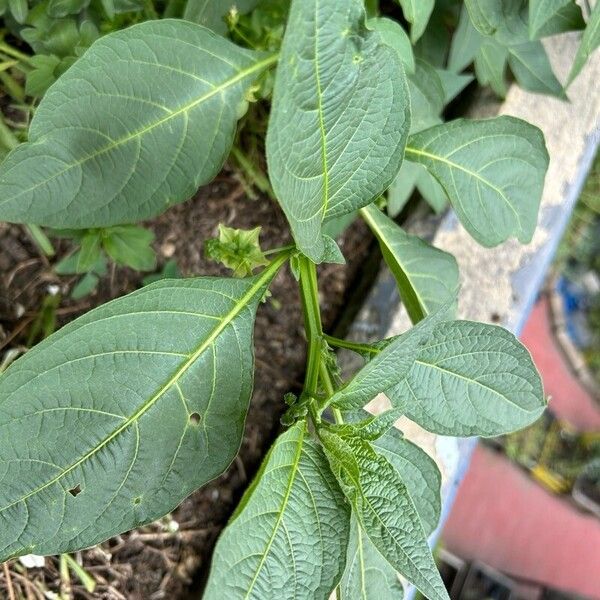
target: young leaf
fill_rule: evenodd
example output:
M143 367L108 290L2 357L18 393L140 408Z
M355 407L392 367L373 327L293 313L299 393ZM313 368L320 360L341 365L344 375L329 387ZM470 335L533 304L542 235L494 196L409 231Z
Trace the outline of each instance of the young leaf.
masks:
M109 257L119 264L127 266L140 271L151 271L155 269L156 265L156 255L151 245L154 239L154 234L149 230L142 227L131 225L124 225L108 228L105 233L103 240L103 246Z
M507 92L506 71L508 60L508 50L503 46L490 38L485 40L478 51L475 60L475 71L478 81L482 85L489 85L492 89L499 97L504 98Z
M242 14L246 14L255 8L259 4L259 0L187 0L183 16L187 20L197 23L214 31L219 34L224 35L227 33L227 27L225 19L227 14L233 9Z
M408 76L412 112L410 133L415 133L441 123L440 115L444 107L445 91L439 75L433 67L424 61L417 59L415 73Z
M529 5L529 29L530 39L535 40L543 37L574 30L583 29L585 26L581 9L573 0L530 0Z
M440 434L458 436L497 436L525 427L537 419L546 407L541 380L528 352L513 335L501 327L464 321L457 321L438 325L429 342L420 349L418 356L404 381L386 392L393 405L404 410L405 414L427 430Z
M434 127L412 136L406 149L406 159L423 164L442 185L465 228L478 242L490 248L514 236L524 244L530 241L536 226L538 209L549 159L542 133L535 127L514 117L502 116L497 118L474 121L457 120Z
M435 0L398 0L402 8L405 18L411 25L411 40L414 45L421 36L426 28L432 13L435 4Z
M489 36L494 34L503 18L503 9L502 0L464 0L464 4L467 10L473 25L477 31L484 35Z
M267 140L267 155L273 187L290 223L298 248L315 262L322 262L326 250L321 231L323 222L355 210L370 203L388 188L400 167L410 123L410 105L405 75L398 53L383 42L380 34L366 28L363 0L293 0L278 68Z
M394 568L386 561L362 530L358 520L353 516L350 529L350 540L348 546L346 558L346 567L339 588L339 600L402 600L404 593L403 587Z
M436 325L449 318L452 307L448 305L427 317L405 333L386 341L385 347L357 373L350 382L331 397L330 404L343 410L348 410L362 407L377 395L400 382L409 372L418 354L419 347L426 343Z
M429 314L438 310L448 303L456 301L459 283L458 265L453 256L431 246L419 238L406 233L373 204L361 210L363 217L379 241L385 261L395 277L403 303L413 323L420 321Z
M95 230L90 230L82 239L81 244L81 248L78 254L78 258L75 271L78 273L86 273L92 270L97 263L102 260L102 243L100 231Z
M398 472L406 486L421 520L426 535L431 534L436 528L439 522L441 511L441 475L435 461L428 456L422 449L404 438L403 433L391 426L384 434L372 440L371 443L376 452L386 457ZM371 415L363 409L349 413L344 413L344 418L347 423L364 422ZM398 414L393 411L387 411L387 414ZM360 435L363 439L367 439L364 435Z
M541 41L533 41L509 47L509 64L519 85L524 89L537 93L553 95L561 99L567 99L564 89L554 74L545 49Z
M359 523L375 547L392 566L412 583L430 600L447 600L448 596L431 554L421 522L407 489L398 472L386 458L376 452L368 442L355 438L340 438L338 444L332 445L330 438L325 441L329 459L352 506Z
M600 45L600 3L597 1L591 13L589 21L583 35L581 43L577 53L569 76L567 85L571 83L579 74L581 70L591 55Z
M0 167L0 220L79 228L100 227L138 221L158 214L171 205L188 199L199 186L211 180L220 169L230 150L244 93L262 71L276 60L240 48L200 26L183 21L164 20L146 22L100 38L59 80L44 97L36 111L29 133L29 142L18 146Z
M252 275L253 270L269 263L261 249L259 239L261 227L250 230L233 229L219 223L219 238L208 240L205 246L206 256L210 259L221 263L233 270L234 277L243 277Z
M460 16L458 26L453 37L448 60L448 69L458 74L473 62L475 56L484 38L480 33L473 25L469 16L466 6L463 5Z
M240 444L253 381L253 326L255 312L268 284L285 258L280 258L258 276L246 280L207 278L159 282L98 308L77 319L21 357L0 378L0 562L24 553L55 554L77 550L161 517L180 503L189 494L224 471L233 459Z
M253 484L246 493L232 520L217 543L204 600L238 599L249 600L310 600L327 598L342 575L349 536L350 512L321 448L309 438L303 420L280 436L269 453Z

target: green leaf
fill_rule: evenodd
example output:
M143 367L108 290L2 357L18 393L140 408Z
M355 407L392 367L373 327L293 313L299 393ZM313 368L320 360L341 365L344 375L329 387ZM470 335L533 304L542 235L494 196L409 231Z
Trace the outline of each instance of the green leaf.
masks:
M353 507L356 517L372 543L387 561L399 572L419 589L429 600L447 600L448 596L430 551L420 518L410 497L408 490L399 473L385 457L375 452L368 442L354 438L340 439L337 446L325 442L330 462L339 475L340 482ZM349 462L347 452L354 458Z
M325 245L322 235L323 222L353 211L372 202L388 188L400 167L410 123L410 105L406 80L398 53L383 42L379 33L366 29L363 0L293 0L278 67L267 139L267 155L271 180L277 197L289 221L299 249L316 263L324 259Z
M496 94L502 98L506 96L508 89L506 79L506 69L508 61L508 50L503 46L490 38L485 40L478 51L475 60L475 71L478 81L482 85L489 85Z
M131 225L125 225L109 228L103 232L103 245L104 249L110 258L120 265L128 266L139 271L153 271L156 267L156 255L154 250L151 245L154 240L154 234L149 230L142 227Z
M441 123L440 115L444 107L445 101L445 91L439 75L433 67L424 61L417 59L415 73L408 76L411 103L412 117L410 132L415 133Z
M457 321L438 325L429 343L421 348L418 356L405 380L386 392L393 405L402 409L408 417L426 429L439 434L458 436L496 436L522 428L534 422L546 407L541 380L528 352L513 335L501 327L464 321Z
M448 104L458 96L474 79L471 74L457 74L452 71L443 69L435 69L440 79L444 93L444 104Z
M597 2L593 9L588 23L583 35L582 40L574 61L568 80L568 85L577 77L591 55L600 45L600 3Z
M489 36L494 34L503 18L502 7L503 0L464 0L464 4L467 10L473 25L477 31L484 35Z
M407 161L403 161L401 168L387 192L387 211L391 218L396 217L403 209L410 198L415 188L417 181L422 169L419 165Z
M547 36L569 31L583 29L585 26L581 9L573 0L529 0L529 33L532 40Z
M159 518L177 506L187 495L224 471L236 455L241 440L253 382L253 328L255 312L271 279L284 261L282 257L257 277L243 280L206 278L159 282L89 312L33 348L0 376L0 562L21 554L58 554L88 547L110 537Z
M184 19L197 23L214 31L219 34L224 35L227 31L227 25L225 19L226 15L233 9L237 10L240 14L245 14L251 11L259 4L259 0L188 0L184 12Z
M371 29L379 33L383 42L395 50L396 50L407 72L412 74L415 70L415 59L410 39L405 31L398 22L388 18L380 17L367 20L367 26Z
M542 134L536 127L514 117L503 116L495 118L473 121L457 120L437 126L412 136L406 149L406 159L423 164L442 185L465 228L478 242L488 247L496 245L515 235L523 244L530 241L536 226L538 209L549 159Z
M81 248L78 257L76 268L76 273L86 273L92 270L97 263L102 259L101 234L97 231L93 230L86 233L81 242Z
M47 11L48 15L54 18L61 18L73 14L77 14L89 5L89 0L49 0L47 7Z
M436 528L439 522L441 511L441 475L435 461L428 456L422 449L404 438L402 432L391 426L382 435L370 440L359 430L357 434L371 443L376 452L386 457L398 472L406 486L421 520L426 535L431 534ZM368 417L374 418L369 413L363 410L343 413L344 418L347 423L367 423L367 431L379 422L369 423ZM388 415L397 416L398 411L391 410L376 418L389 420Z
M448 197L442 186L438 182L425 168L420 165L417 165L421 171L417 181L417 188L422 197L430 206L436 214L441 214L446 208L448 204Z
M251 600L302 600L327 599L342 575L349 536L350 512L321 448L309 438L303 420L280 436L266 458L255 480L245 495L232 520L217 543L204 600L238 599Z
M56 80L56 73L62 61L59 57L52 55L47 55L39 54L32 57L30 61L33 68L26 76L26 81L25 90L28 95L35 96L42 96L47 90Z
M197 25L183 21L163 20L146 22L101 38L60 79L44 97L36 111L29 133L29 142L16 147L0 168L0 220L76 228L101 227L137 221L159 214L171 205L188 199L199 186L211 180L221 167L230 150L245 92L261 71L274 62L275 58L261 58Z
M563 87L554 74L545 49L541 41L533 41L509 47L509 65L518 83L522 88L535 93L548 94L566 100L567 98Z
M382 556L362 530L355 516L351 519L350 537L346 558L346 567L339 588L340 600L402 600L404 595L403 587L394 569Z
M421 36L426 28L434 8L435 0L397 0L402 8L405 18L411 25L411 40L414 45Z
M484 38L480 33L473 25L468 13L466 6L463 5L461 12L458 26L453 37L448 60L448 69L457 73L462 71L472 63L479 48Z
M418 354L419 347L429 339L435 326L449 317L451 307L445 306L440 310L427 317L405 333L385 341L385 347L357 373L347 385L335 393L330 399L330 404L345 411L355 408L361 408L377 395L400 382L409 372Z
M456 302L459 284L458 265L453 256L433 247L417 237L406 233L393 221L386 216L374 205L362 209L361 213L378 240L385 260L396 280L403 303L413 323L417 322L451 302Z
M8 6L11 13L14 19L17 23L22 24L26 21L29 11L28 3L27 0L8 0Z
M384 436L371 443L376 452L386 457L398 472L405 485L419 515L425 534L430 535L438 525L441 513L441 474L434 460L418 446L405 439L400 431L392 427Z
M205 251L208 258L221 263L233 271L234 277L243 277L252 275L253 270L269 263L261 249L259 239L261 227L250 230L233 229L219 223L219 238L206 241Z

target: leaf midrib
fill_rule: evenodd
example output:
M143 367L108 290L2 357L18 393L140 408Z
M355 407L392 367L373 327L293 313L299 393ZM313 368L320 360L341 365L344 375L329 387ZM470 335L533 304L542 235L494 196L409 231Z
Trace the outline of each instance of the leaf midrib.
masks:
M294 459L290 467L290 476L283 500L269 540L260 560L246 594L243 600L248 600L252 592L269 553L283 518L291 493L298 469L302 451L305 432L305 428L301 428L301 437L296 441L298 445Z
M256 281L212 331L209 336L205 339L184 363L180 366L166 383L129 418L82 457L53 478L47 482L16 500L5 506L0 508L0 514L15 505L20 503L37 494L60 480L92 457L134 423L138 422L141 417L174 385L178 383L181 378L223 331L240 313L260 290L275 274L288 256L282 256L274 262L258 277Z
M12 196L5 198L0 204L15 200L24 194L29 193L62 175L70 170L98 157L108 152L144 135L174 118L187 113L197 106L229 88L254 73L274 64L279 59L279 55L275 54L240 71L233 77L218 86L213 87L210 91L163 117L138 130L110 143L104 147L87 155L75 162L70 164L53 175L34 185L24 189Z

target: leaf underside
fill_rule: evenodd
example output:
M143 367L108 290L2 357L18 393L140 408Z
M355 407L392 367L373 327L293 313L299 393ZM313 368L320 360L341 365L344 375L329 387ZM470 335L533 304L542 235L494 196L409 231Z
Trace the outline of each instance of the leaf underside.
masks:
M406 81L401 60L397 52L382 41L380 34L367 28L362 0L296 0L292 5L277 74L267 140L267 155L270 175L276 195L286 214L299 249L317 263L323 261L325 250L322 231L324 221L344 215L370 203L388 188L400 166L410 122L410 108Z
M225 470L238 451L253 383L253 316L273 273L268 270L256 277L242 280L206 278L160 282L95 309L54 334L13 364L0 378L0 561L21 553L54 554L78 550L162 516L179 504L187 495Z
M0 220L73 228L101 227L142 220L159 214L171 205L189 199L200 185L207 183L218 173L230 151L244 93L260 73L275 60L240 48L205 28L185 21L163 20L146 22L101 38L50 88L37 109L29 131L29 142L17 147L0 167Z
M205 600L235 599L254 600L326 600L342 574L349 534L350 512L320 446L308 438L305 422L300 422L279 437L265 461L255 482L246 494L233 519L223 533L216 547L209 582L204 596Z
M411 137L406 150L406 159L422 164L435 176L446 192L464 227L481 244L488 247L497 245L514 236L523 243L530 242L537 224L538 210L549 160L542 133L536 127L513 117L502 116L496 118L473 121L460 119L431 128Z

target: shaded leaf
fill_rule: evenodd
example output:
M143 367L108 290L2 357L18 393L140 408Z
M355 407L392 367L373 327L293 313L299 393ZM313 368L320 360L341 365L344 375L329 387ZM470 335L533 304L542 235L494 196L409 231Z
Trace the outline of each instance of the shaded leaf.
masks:
M453 37L448 60L448 69L457 73L463 70L472 63L479 48L484 38L481 34L473 25L468 13L466 6L463 5L461 12L458 26Z
M508 90L506 79L506 69L508 62L508 51L505 47L491 39L487 39L483 43L477 53L475 60L475 71L478 81L482 85L489 85L496 94L504 99Z
M458 265L453 256L435 248L417 237L406 233L399 226L386 216L376 206L372 205L362 210L362 215L375 235L378 239L385 261L395 277L403 303L413 323L420 321L430 313L437 311L447 304L456 301L459 286Z
M415 73L408 76L411 104L412 116L410 132L415 133L441 123L440 116L445 104L445 91L439 75L433 67L424 61L417 59Z
M581 9L573 0L529 0L529 33L532 40L551 35L574 30L583 29L585 26Z
M406 80L398 53L383 42L379 33L366 29L363 2L358 0L293 0L277 74L267 140L267 153L270 175L276 195L289 221L299 249L315 262L323 261L325 248L322 232L323 222L353 211L371 202L388 188L399 169L410 123L410 110Z
M228 13L233 9L237 10L240 14L245 14L251 11L258 5L260 0L187 0L183 16L187 20L199 24L212 30L222 35L226 34L228 29L225 19Z
M589 21L583 34L582 40L574 61L568 80L569 84L576 78L591 55L600 45L600 3L597 2L592 11Z
M535 93L548 94L563 99L567 99L564 89L554 73L543 44L539 41L534 41L510 47L508 60L511 69L518 83L522 88Z
M549 159L542 134L536 127L514 117L503 116L495 118L473 121L457 120L434 127L412 136L406 149L406 159L423 164L440 182L465 228L479 242L485 246L494 246L515 235L523 244L530 241L536 226L538 209Z
M405 18L411 25L411 40L413 44L421 37L426 28L432 13L435 4L435 0L398 0L402 8Z
M407 72L412 74L415 70L415 60L410 39L405 31L398 22L388 18L380 17L367 20L367 26L380 34L383 42L395 50L396 50Z

